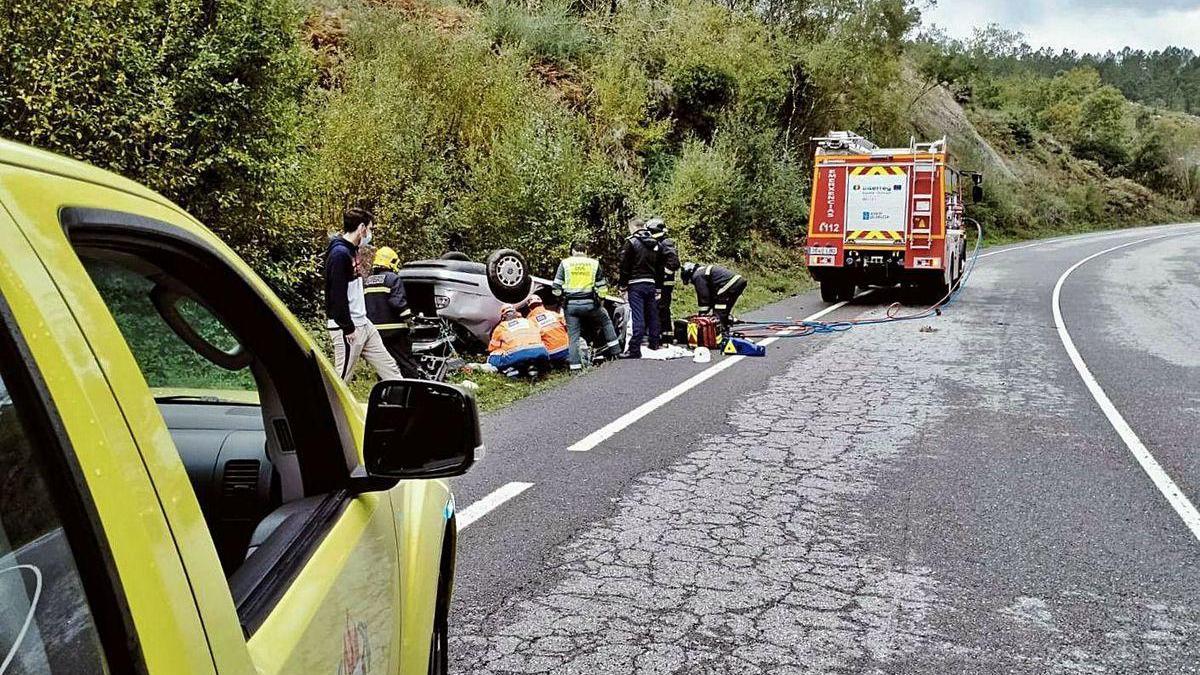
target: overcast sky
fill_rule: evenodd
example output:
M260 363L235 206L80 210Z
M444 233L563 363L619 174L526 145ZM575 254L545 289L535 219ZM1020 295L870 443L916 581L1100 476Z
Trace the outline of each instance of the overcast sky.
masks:
M1175 45L1200 51L1200 0L1018 0L940 0L935 7L924 9L924 25L936 24L953 37L969 37L974 26L983 26L993 22L1024 33L1028 42L1035 47L1069 48L1084 52L1116 51L1127 45L1150 50Z

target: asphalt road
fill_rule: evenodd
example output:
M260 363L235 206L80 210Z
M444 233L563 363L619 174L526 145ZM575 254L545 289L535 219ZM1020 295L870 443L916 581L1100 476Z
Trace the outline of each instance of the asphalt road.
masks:
M454 485L461 517L477 518L461 531L451 647L455 673L1200 673L1200 524L1187 509L1200 498L1200 345L1200 225L1186 225L1086 235L990 250L981 256L961 298L940 317L860 328L836 335L781 339L768 347L768 357L707 366L685 362L618 362L484 419L488 457ZM826 318L881 317L892 293L876 290ZM757 316L804 318L826 307L813 293L769 307ZM650 400L654 408L582 453L568 449ZM1059 289L1061 332L1052 307L1053 290L1072 265L1119 245L1072 270ZM690 388L680 384L714 366L720 370Z

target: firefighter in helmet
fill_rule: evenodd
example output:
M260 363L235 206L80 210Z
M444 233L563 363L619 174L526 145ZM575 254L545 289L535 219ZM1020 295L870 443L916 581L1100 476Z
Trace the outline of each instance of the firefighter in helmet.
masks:
M367 316L378 330L388 351L393 356L405 377L415 378L421 375L412 356L408 322L412 315L407 300L403 284L397 272L399 265L399 256L391 247L382 246L375 252L371 272L364 280L364 296Z
M744 291L747 285L746 280L739 274L722 266L713 264L699 265L694 262L686 262L681 269L681 277L684 284L692 284L695 288L697 298L698 310L701 315L715 314L721 325L722 333L728 337L733 307Z
M680 268L680 261L676 244L667 234L667 229L664 220L660 217L654 217L647 221L646 226L654 238L658 240L662 248L663 260L663 270L662 285L658 301L659 321L659 327L662 343L670 343L674 341L674 333L671 315L671 305L673 292L676 282L676 274Z

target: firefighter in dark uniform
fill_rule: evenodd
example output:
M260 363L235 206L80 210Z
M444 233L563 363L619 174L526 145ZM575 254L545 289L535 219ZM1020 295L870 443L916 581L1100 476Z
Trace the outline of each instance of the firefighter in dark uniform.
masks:
M626 290L632 328L632 335L625 358L641 358L641 343L644 336L651 350L657 350L660 346L661 331L658 325L659 310L656 296L661 288L663 269L662 247L646 228L642 219L635 219L629 222L630 235L626 241L620 262L619 286Z
M375 253L371 273L364 279L364 296L367 316L378 330L389 353L393 356L405 377L412 378L422 378L422 372L411 353L410 327L408 322L412 315L407 301L403 284L397 272L399 265L399 255L389 247L380 247Z
M681 276L684 284L692 284L696 290L698 310L701 315L715 314L721 325L722 333L727 336L729 332L733 307L747 286L746 280L740 275L724 267L713 264L701 266L693 262L683 264Z
M661 293L658 301L659 315L659 326L662 343L674 343L674 336L673 323L671 315L671 305L673 292L676 282L676 274L680 267L680 261L676 244L667 234L665 223L662 218L655 217L647 221L647 228L660 243L662 249L663 267L663 275Z

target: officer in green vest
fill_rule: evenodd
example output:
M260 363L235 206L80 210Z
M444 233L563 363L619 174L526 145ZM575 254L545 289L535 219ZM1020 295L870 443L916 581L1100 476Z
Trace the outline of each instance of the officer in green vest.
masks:
M553 283L553 293L562 304L568 331L569 347L569 366L572 371L580 369L579 339L585 330L600 331L606 343L596 351L616 356L619 352L619 341L610 318L602 307L601 296L606 291L607 285L600 268L599 261L586 255L586 248L582 242L576 241L571 244L571 256L560 262Z

